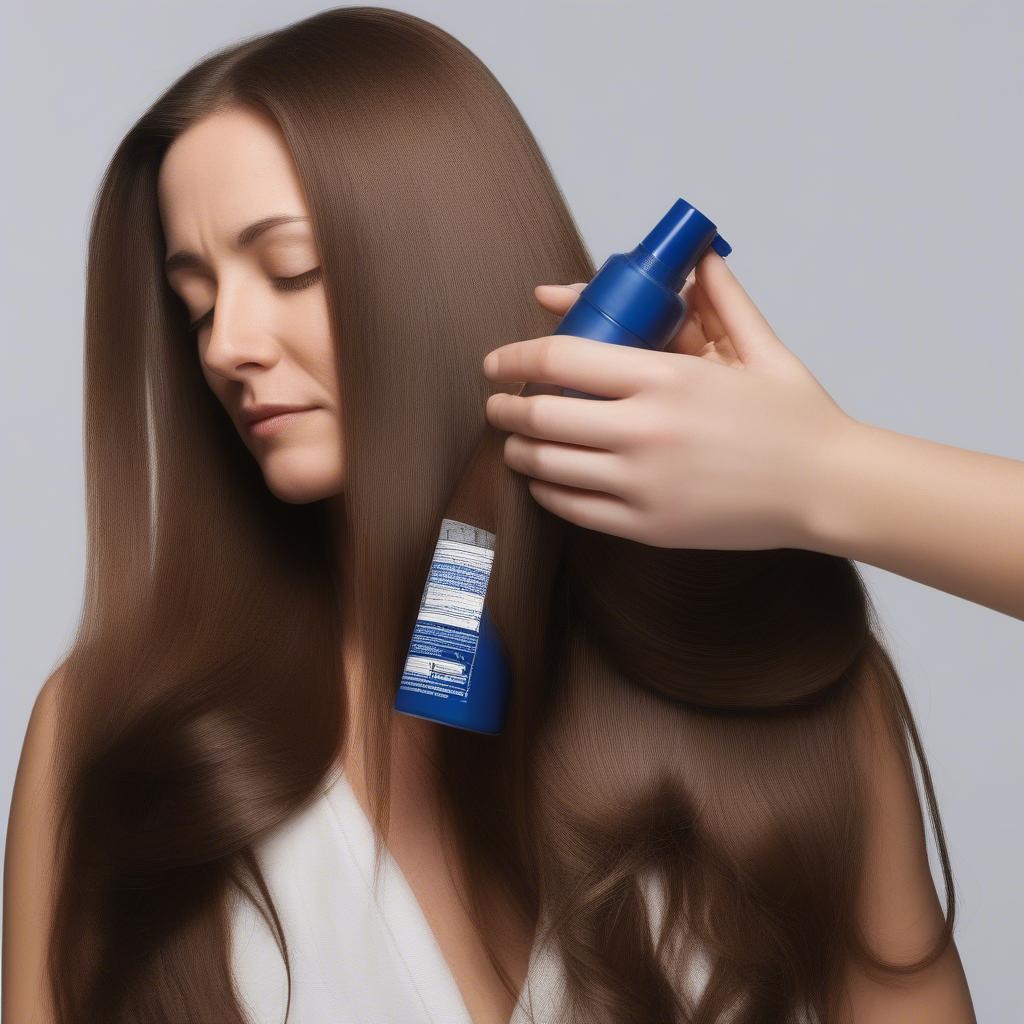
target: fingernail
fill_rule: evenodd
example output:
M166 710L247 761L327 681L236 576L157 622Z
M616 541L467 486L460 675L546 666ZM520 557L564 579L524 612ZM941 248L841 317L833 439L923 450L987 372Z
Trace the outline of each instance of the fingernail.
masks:
M483 373L488 376L497 370L498 360L498 356L493 351L484 358L483 365Z

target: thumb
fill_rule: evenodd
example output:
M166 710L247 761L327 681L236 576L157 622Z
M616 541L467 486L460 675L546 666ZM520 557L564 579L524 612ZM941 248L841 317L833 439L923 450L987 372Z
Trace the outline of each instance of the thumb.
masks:
M710 249L695 267L695 277L713 309L740 359L745 363L756 362L758 358L776 354L779 349L786 349L760 311L733 274L726 260Z

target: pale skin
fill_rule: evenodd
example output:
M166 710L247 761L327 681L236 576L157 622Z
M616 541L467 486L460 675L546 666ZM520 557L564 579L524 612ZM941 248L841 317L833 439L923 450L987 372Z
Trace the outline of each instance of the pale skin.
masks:
M332 339L315 243L307 218L267 225L267 217L309 218L309 211L288 148L273 123L253 111L237 108L218 112L189 128L167 151L158 182L167 257L185 250L194 257L174 262L166 278L199 329L191 339L204 376L260 467L269 490L283 502L343 499L344 455ZM631 479L630 510L604 526L637 530L647 542L713 546L765 546L797 540L799 516L770 490L783 479L826 508L808 484L802 431L825 429L845 438L846 421L791 355L766 343L757 355L746 328L759 322L720 269L717 290L706 259L697 269L697 281L721 307L721 315L739 342L728 344L720 327L705 300L704 328L691 317L677 343L703 358L683 361L673 352L652 357L688 365L659 383L654 364L621 351L603 361L612 347L581 339L533 339L503 348L502 380L558 379L595 394L599 382L626 381L631 405L557 398L561 404L490 400L487 414L507 418L522 439L526 424L580 432L578 443L603 439ZM392 829L387 844L416 896L476 1024L507 1024L514 1005L490 966L459 900L461 880L448 874L449 847L433 793L431 745L439 726L407 716L393 715ZM3 1019L48 1024L53 1020L43 973L54 838L51 829L55 673L41 689L29 721L12 799L4 874ZM863 927L882 956L911 959L931 944L942 913L927 862L923 828L913 788L904 775L876 708L868 704L862 736L872 750L867 861L859 905ZM934 967L894 987L850 970L850 1021L854 1024L968 1024L975 1019L955 943ZM492 921L517 985L525 978L533 929L510 913ZM275 433L261 438L248 431L241 406L255 402L311 406ZM585 502L537 479L530 484L539 501L568 518L611 506ZM349 645L343 653L351 702L350 737L361 728L360 651ZM562 462L561 473L596 486L611 463L594 452L589 464ZM343 764L365 809L366 785L357 742L349 739ZM564 311L574 296L540 289L536 297L554 312ZM509 458L540 450L535 442L510 439ZM630 429L614 408L642 411ZM785 479L757 465L772 460L785 466ZM240 231L261 222L243 249L236 244ZM632 431L647 421L645 446ZM744 442L742 422L759 436Z

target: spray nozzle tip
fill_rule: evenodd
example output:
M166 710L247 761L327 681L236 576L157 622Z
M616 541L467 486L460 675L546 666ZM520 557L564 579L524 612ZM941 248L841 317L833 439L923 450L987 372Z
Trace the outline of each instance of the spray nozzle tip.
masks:
M732 248L726 240L717 234L711 244L711 248L720 256L725 257L731 253Z

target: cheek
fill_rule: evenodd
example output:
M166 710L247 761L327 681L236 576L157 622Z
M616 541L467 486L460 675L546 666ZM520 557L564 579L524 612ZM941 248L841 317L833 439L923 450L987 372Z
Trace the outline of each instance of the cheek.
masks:
M335 346L325 317L312 319L307 328L302 334L297 354L307 372L317 383L334 408L338 407L337 358Z

